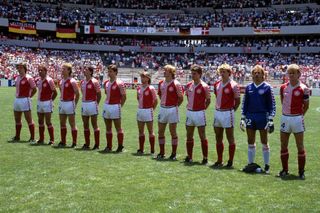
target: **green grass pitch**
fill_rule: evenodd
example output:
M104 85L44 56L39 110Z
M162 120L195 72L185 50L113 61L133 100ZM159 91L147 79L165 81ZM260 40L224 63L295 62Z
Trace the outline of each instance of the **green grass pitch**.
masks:
M0 131L0 212L320 212L320 166L319 161L320 97L311 97L310 108L305 118L307 131L305 135L305 145L307 153L306 174L306 181L294 179L285 181L275 177L281 168L279 153L280 149L279 136L280 102L277 96L277 116L275 120L276 131L269 138L271 150L271 175L258 174L250 175L238 171L247 163L247 150L246 135L239 130L239 122L240 112L236 111L236 123L235 134L237 146L233 170L214 170L210 168L217 158L215 150L214 133L212 126L214 102L214 97L207 113L208 126L206 130L209 141L209 166L194 164L188 167L182 162L186 154L185 143L185 117L186 99L180 108L181 121L178 127L179 140L178 155L178 161L157 161L148 156L135 156L138 145L136 118L137 103L134 90L127 90L128 96L122 115L123 127L125 135L125 152L120 154L102 154L96 151L79 151L71 149L55 149L49 146L31 146L27 142L15 143L6 143L14 134L14 122L12 109L15 92L14 88L0 88L0 102L1 106L0 115L1 122ZM293 137L291 135L289 169L292 174L297 174L297 153ZM84 143L83 131L79 104L77 109L78 147ZM56 144L59 141L59 124L57 108L58 101L56 101L53 116L53 122L55 129ZM194 161L201 162L202 158L198 134L195 135ZM105 127L101 115L99 115L99 123L101 131L101 149L105 147ZM24 119L21 140L29 139L27 124ZM256 162L262 164L261 144L257 142L257 149ZM35 111L36 98L33 98L33 118L37 124L37 119ZM224 161L228 156L228 147L225 139ZM171 150L167 139L167 156ZM70 145L70 128L68 128L68 144ZM38 129L36 124L36 139L38 136ZM149 151L149 146L147 142L145 148ZM100 112L104 104L100 103ZM157 131L157 126L155 121L155 134ZM91 130L91 142L93 137ZM46 140L48 135L46 130Z

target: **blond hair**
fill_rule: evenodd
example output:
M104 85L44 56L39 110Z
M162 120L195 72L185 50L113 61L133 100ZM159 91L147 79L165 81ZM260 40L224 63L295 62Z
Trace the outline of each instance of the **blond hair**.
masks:
M261 65L258 65L254 66L251 72L251 74L252 76L254 71L258 71L262 73L263 73L263 79L265 79L267 74L263 67Z
M225 64L222 64L219 66L217 72L218 70L218 74L220 74L220 71L223 70L227 70L230 74L231 76L231 70L232 72L231 66L229 64L223 63Z
M176 68L174 66L167 64L169 65L166 65L162 68L165 70L169 71L172 75L173 79L175 77L176 73Z
M300 69L299 65L295 64L291 64L287 67L287 71L291 70L298 71L298 73L302 73L300 71Z
M66 67L67 68L69 72L69 77L71 75L72 71L72 64L70 63L65 63L61 66L64 67Z

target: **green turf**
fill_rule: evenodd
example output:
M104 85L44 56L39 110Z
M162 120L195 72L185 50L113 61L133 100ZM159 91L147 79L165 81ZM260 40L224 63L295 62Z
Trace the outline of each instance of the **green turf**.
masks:
M14 97L14 88L0 88L1 117L0 154L0 212L258 212L316 212L320 212L319 190L320 177L319 150L319 128L320 114L315 108L320 107L320 97L312 97L310 109L305 118L307 129L305 136L305 144L307 152L306 181L294 179L285 181L275 177L280 169L279 148L279 130L270 136L271 156L271 175L258 174L252 175L245 174L239 171L247 162L247 147L245 134L240 131L238 127L240 111L236 113L236 124L235 132L237 143L237 148L233 170L214 170L207 166L198 165L186 166L182 161L186 154L185 147L185 131L184 126L186 100L180 108L181 122L178 127L180 144L178 150L178 161L157 161L148 156L134 156L138 145L136 120L135 120L137 104L134 91L128 90L128 99L123 109L123 127L125 135L125 152L120 154L101 154L95 151L78 151L71 149L57 149L47 146L32 146L25 142L19 143L7 143L8 139L14 135L14 124L12 108ZM207 113L208 124L207 131L209 142L209 156L210 166L216 160L216 156L212 121L214 103L212 103ZM291 173L297 174L297 153L294 142L291 137L289 166ZM194 152L194 161L199 162L203 159L197 134ZM56 106L53 116L56 140L58 143L59 136L58 115ZM79 134L79 146L84 143L81 118L78 112L77 119ZM103 119L99 116L99 122L101 130L101 148L105 146L105 130ZM22 140L27 140L29 136L27 125L23 119ZM262 164L261 146L258 142L256 159L257 163ZM277 98L278 111L275 126L279 129L280 102ZM227 160L227 145L225 145L225 152L224 159ZM167 155L171 149L167 140ZM68 136L70 145L70 128L68 128ZM34 110L34 119L36 122L36 115ZM150 149L147 143L146 150ZM35 97L33 103L35 109Z

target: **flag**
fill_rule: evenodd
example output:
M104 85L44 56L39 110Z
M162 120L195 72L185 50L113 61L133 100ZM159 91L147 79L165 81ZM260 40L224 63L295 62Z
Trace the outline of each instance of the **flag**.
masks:
M84 34L94 34L95 33L94 29L94 25L85 25L84 28Z
M74 24L60 23L62 24L57 24L56 27L56 37L59 38L76 38L75 23Z
M24 20L17 21L9 20L8 26L9 30L9 32L23 34L28 34L35 35L37 33L36 28L36 23L34 22L28 22Z
M100 28L100 32L116 32L117 31L116 27L112 26L101 26Z
M190 34L193 35L202 35L202 28L200 27L196 27L198 28L191 28L190 30Z
M180 26L179 29L179 33L182 35L190 35L190 27L188 26Z
M209 27L202 27L202 35L209 35L210 32Z

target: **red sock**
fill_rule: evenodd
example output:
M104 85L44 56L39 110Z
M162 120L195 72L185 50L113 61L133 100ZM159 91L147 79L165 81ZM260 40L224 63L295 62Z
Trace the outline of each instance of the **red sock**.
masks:
M231 143L233 144L229 144L229 161L233 161L236 148L236 143Z
M159 140L160 153L161 155L165 155L165 137L161 138L159 136L158 140Z
M201 142L201 146L202 150L203 158L207 159L208 157L208 140L206 139L202 141Z
M143 152L144 150L145 136L144 134L140 135L139 136L139 150Z
M84 129L85 144L88 146L90 146L90 129Z
M192 154L193 156L193 152L194 140L193 139L189 141L187 139L186 144L187 152L189 159L192 159L193 158Z
M39 141L44 141L44 125L43 124L39 124Z
M71 143L76 144L77 144L77 129L72 129L72 138L73 142Z
M176 152L178 144L178 137L174 138L172 138L172 154L176 154Z
M151 135L149 135L150 150L152 154L153 153L155 152L154 148L155 144L155 135L153 134Z
M107 146L111 151L112 149L112 139L113 135L112 132L107 132L106 134L107 142Z
M66 138L67 130L66 126L62 126L60 129L61 137L61 142L64 144L66 144Z
M118 145L119 146L123 146L124 135L122 129L117 133Z
M33 123L29 124L30 139L33 140L34 140L35 130L35 128L34 123Z
M223 159L223 156L224 146L223 142L219 143L216 143L216 149L218 157L218 162L221 163L222 163Z
M16 136L14 136L18 139L20 139L20 134L22 126L22 124L20 123L16 123Z
M50 142L51 140L53 143L54 139L54 127L50 124L47 129L48 129L49 134L50 138Z
M281 149L281 158L282 166L284 171L288 171L288 164L289 154L288 149Z
M100 141L100 129L98 128L94 130L94 136L95 142L95 146L99 147Z
M298 153L298 164L299 172L302 171L304 171L306 159L306 154L304 149L303 151L299 152Z

